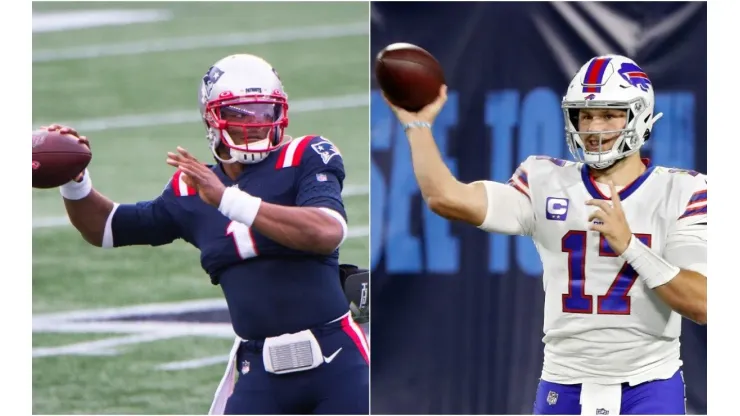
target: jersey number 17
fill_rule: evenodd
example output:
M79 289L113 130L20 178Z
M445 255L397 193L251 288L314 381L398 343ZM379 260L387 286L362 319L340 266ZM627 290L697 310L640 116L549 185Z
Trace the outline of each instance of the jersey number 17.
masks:
M568 253L568 293L562 295L562 304L563 312L589 314L593 314L593 295L585 293L587 232L571 230L562 239L562 251ZM631 300L628 294L636 280L638 275L632 267L625 262L615 277L606 294L597 296L597 314L629 315L631 310ZM617 255L611 248L604 237L600 235L599 248L599 257L617 257ZM651 234L633 234L646 245L651 248Z

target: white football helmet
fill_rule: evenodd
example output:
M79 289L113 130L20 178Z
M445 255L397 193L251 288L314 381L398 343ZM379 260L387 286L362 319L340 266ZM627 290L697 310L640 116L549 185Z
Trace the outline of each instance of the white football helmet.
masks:
M662 117L662 113L654 115L655 98L652 83L642 69L631 59L618 55L606 55L593 58L580 69L572 80L563 99L562 104L565 120L566 140L570 150L576 160L597 169L607 168L619 160L638 151L649 137L654 123ZM627 122L624 129L600 132L599 145L600 150L605 135L619 134L610 150L591 152L587 151L581 134L593 135L595 133L578 131L579 110L586 108L603 108L627 110Z
M273 151L281 147L287 139L283 132L288 125L288 109L287 96L277 73L270 64L261 58L247 54L237 54L223 58L210 67L202 79L199 94L200 113L205 124L210 148L216 159L224 163L238 163L250 164L262 161ZM216 150L222 145L229 149L230 159L222 159Z

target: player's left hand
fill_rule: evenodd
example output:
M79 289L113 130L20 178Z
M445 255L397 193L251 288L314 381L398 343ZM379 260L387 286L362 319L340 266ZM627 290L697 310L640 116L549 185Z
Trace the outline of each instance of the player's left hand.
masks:
M606 239L612 249L617 255L621 255L627 248L632 237L632 233L627 222L621 203L621 200L613 182L609 181L609 187L611 194L611 204L606 200L593 199L586 202L586 205L595 206L599 208L592 213L588 218L590 230L600 232ZM594 220L599 220L600 222L594 223Z
M195 188L202 200L212 206L219 207L223 195L226 188L223 183L211 169L204 164L200 162L185 149L178 146L177 150L179 154L168 152L167 163L179 169L186 175L183 179L187 185Z

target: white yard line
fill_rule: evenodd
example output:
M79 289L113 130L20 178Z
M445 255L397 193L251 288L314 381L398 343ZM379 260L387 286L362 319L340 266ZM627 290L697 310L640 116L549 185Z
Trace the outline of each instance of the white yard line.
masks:
M199 122L201 118L197 109L170 112L138 114L124 116L95 118L72 121L54 121L55 123L74 127L83 134L112 129L135 128ZM351 94L340 96L315 98L291 101L289 112L295 113L356 108L368 106L370 98L366 92L361 94ZM36 127L43 125L50 124L51 121L34 123Z
M55 321L94 320L115 319L135 315L149 315L178 314L188 312L195 312L219 309L226 309L226 303L224 298L211 298L174 302L169 302L153 303L121 307L112 307L108 308L80 310L42 314L33 314L33 324L35 328L37 323Z
M220 364L226 364L229 360L228 352L217 356L206 357L198 359L165 363L154 367L159 370L169 371L173 371L193 369Z
M33 52L33 63L50 62L79 59L89 59L112 56L135 55L148 53L178 51L217 47L238 46L243 50L245 46L304 40L326 39L369 34L369 27L367 22L357 22L347 24L286 28L247 33L235 33L216 35L207 35L158 39L151 39L138 42L111 44L102 44L79 47L46 49L37 50Z
M34 319L32 331L36 333L82 334L87 333L112 334L137 334L146 333L173 336L194 336L214 338L234 338L233 326L228 323L208 323L177 321L169 322L131 321L103 321L91 322L87 321L57 322L40 322Z
M173 338L179 336L167 333L162 334L152 333L136 334L120 337L108 338L95 341L84 342L55 347L42 347L34 348L32 353L34 358L64 355L112 355L117 354L116 347Z
M342 192L342 196L345 197L363 196L369 194L369 186L365 185L346 185Z
M67 31L71 30L134 24L139 23L147 23L171 20L174 14L168 10L142 10L109 9L105 10L75 10L32 13L32 30L34 34L43 33Z
M370 232L369 231L369 227L349 227L348 233L347 234L347 238L358 238L365 237L369 236Z

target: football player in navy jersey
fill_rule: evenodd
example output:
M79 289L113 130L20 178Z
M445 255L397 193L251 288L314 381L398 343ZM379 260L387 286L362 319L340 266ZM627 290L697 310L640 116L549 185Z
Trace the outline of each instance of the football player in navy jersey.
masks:
M152 200L131 204L115 203L93 188L88 170L60 188L70 221L90 244L100 247L143 245L160 246L181 238L201 250L201 264L214 284L221 285L237 337L225 372L209 414L369 414L369 348L363 332L352 318L341 282L358 269L344 269L340 279L338 248L347 236L347 218L341 195L345 174L341 153L328 139L315 135L292 138L284 134L288 123L288 101L281 81L271 65L259 57L243 54L227 56L213 65L203 77L199 92L200 110L216 165L201 164L182 146L167 155L167 163L177 169L161 195ZM69 127L53 125L46 128L74 135L87 145L88 140Z

